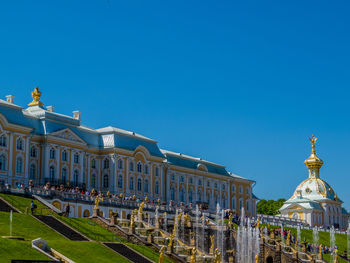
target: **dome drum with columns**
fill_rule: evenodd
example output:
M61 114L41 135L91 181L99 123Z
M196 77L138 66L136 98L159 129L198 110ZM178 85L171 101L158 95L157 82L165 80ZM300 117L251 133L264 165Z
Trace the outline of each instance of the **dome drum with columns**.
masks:
M342 206L342 202L333 189L328 183L320 178L320 169L324 162L316 155L315 144L317 139L313 134L310 139L312 146L312 151L310 157L304 162L309 171L309 177L300 184L296 189L292 197L286 201L280 210L282 216L304 220L311 226L323 226L327 227L334 226L340 228L347 228L348 224L348 213Z

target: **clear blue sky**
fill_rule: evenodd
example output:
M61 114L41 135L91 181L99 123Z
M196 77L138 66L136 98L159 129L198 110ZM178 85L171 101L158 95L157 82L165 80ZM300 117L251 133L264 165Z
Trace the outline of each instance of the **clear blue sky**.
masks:
M0 95L15 94L15 102L23 106L30 102L30 93L36 84L41 88L45 105L54 105L59 113L70 114L74 110L81 110L84 124L96 128L111 125L140 133L157 140L160 147L204 158L227 166L229 170L242 176L256 180L255 193L260 198L289 198L298 184L307 176L307 170L303 162L310 154L309 136L313 133L319 138L317 148L318 153L325 163L320 175L331 184L350 210L350 121L349 109L350 85L350 30L349 1L180 1L119 1L113 0L85 1L26 1L0 1Z

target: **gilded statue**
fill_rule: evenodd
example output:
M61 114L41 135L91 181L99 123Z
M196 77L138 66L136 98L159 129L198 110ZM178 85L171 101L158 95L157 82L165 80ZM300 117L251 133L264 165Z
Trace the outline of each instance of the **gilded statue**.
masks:
M210 238L210 250L213 250L214 248L214 243L215 245L214 239L214 235L211 235Z
M259 255L258 252L255 256L255 263L259 263Z
M33 92L31 93L33 100L32 102L27 105L30 106L43 106L43 104L44 103L40 102L41 92L40 92L38 87L35 87Z
M256 226L259 230L260 225L260 221L259 218L257 218L256 225Z
M319 249L319 254L318 255L320 260L322 260L322 256L323 246L324 245L320 244Z
M146 203L142 202L139 207L139 211L138 209L139 214L141 214L142 216L143 212L143 208L145 204Z
M215 249L214 258L214 263L221 263L221 252L219 252L218 248Z
M192 253L190 262L193 263L197 262L196 261L196 251L197 251L195 247L193 248L192 249Z
M176 235L172 234L171 233L168 245L169 248L172 248L173 244L173 240L175 236Z
M103 198L101 198L97 195L95 199L95 204L94 209L97 209L100 201L103 201Z
M339 250L335 249L334 254L334 262L332 263L339 263L338 251Z
M165 246L162 246L159 252L160 254L159 258L158 263L163 263L164 258L164 254Z
M233 221L232 223L233 216L231 212L229 216L228 223L229 227L232 227L233 225Z

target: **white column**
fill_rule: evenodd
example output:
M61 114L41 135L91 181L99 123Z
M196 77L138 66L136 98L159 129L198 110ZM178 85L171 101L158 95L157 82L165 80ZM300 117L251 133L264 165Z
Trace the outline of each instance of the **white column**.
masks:
M9 142L10 142L8 146L9 148L8 165L8 173L9 183L12 184L12 172L13 156L13 152L16 146L16 145L13 144L13 132L9 133Z

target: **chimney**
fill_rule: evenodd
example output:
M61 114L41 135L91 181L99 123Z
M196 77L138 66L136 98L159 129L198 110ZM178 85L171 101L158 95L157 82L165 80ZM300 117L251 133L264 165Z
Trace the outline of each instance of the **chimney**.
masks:
M13 104L14 102L14 95L7 95L6 97L6 101L9 103Z
M81 118L81 112L79 111L73 111L73 118L79 120L80 122Z
M47 111L50 112L54 112L54 106L47 106Z

